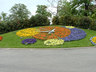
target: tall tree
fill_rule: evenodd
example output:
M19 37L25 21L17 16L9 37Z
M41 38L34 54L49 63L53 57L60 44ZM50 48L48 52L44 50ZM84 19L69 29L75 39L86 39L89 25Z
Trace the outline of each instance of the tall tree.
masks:
M47 11L47 6L45 5L37 5L37 9L36 13L39 14L49 17L51 17L51 13Z
M58 3L58 12L59 16L66 15L71 15L72 14L71 7L72 9L70 2L69 2L65 0L60 0ZM75 13L75 12L74 11L74 13Z
M50 11L52 15L57 15L58 17L58 11L59 7L58 9L59 1L61 0L48 0L46 1L50 4L46 6L49 6L47 7L51 8L51 10L49 9L49 11ZM52 9L56 10L57 11L53 11Z
M18 3L20 4L15 4L10 10L11 14L10 15L11 20L23 20L28 19L30 13L24 4L22 4Z
M71 0L71 2L70 2L72 6L73 11L74 9L78 9L79 12L83 12L84 17L85 16L88 16L89 15L91 11L90 10L90 6L92 6L92 1L94 0Z
M4 21L6 21L7 16L6 18L7 13L2 12L1 14L3 22Z
M59 12L58 10L59 14L64 14L62 15L66 14L71 15L69 14L75 15L79 15L88 16L92 14L93 10L93 6L94 6L92 2L94 0L72 0L68 1L64 0L60 0L59 3L58 8L59 6Z

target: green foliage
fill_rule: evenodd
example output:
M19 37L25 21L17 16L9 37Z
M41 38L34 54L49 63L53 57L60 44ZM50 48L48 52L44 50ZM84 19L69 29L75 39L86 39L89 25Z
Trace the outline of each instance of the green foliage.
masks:
M71 0L71 2L70 2L72 6L72 10L77 9L78 13L78 15L89 16L92 12L92 10L90 10L91 6L93 6L92 2L91 4L92 0ZM74 11L73 10L73 12L74 12Z
M45 16L40 14L36 14L36 15L31 17L30 20L30 24L33 26L45 26L50 25L50 23L49 19Z
M68 15L64 16L61 16L59 20L60 24L60 25L64 25L67 26L73 25L73 23L72 16Z
M30 25L31 27L36 26L36 17L34 16L32 16L29 21L30 21Z
M60 0L58 4L58 12L59 16L65 15L63 16L67 15L71 15L72 14L70 2L69 2L66 0Z
M90 27L92 20L88 17L81 17L79 21L78 27L79 26L81 28L88 29Z
M49 17L51 17L51 13L47 11L47 6L45 5L37 5L37 9L36 13L39 14Z
M7 33L8 32L17 30L30 27L29 20L23 20L25 21L21 20L23 21L19 20L18 21L12 20L14 21L11 21L0 23L0 34Z
M0 16L0 21L1 23L5 23L9 20L8 19L7 13L2 12Z
M81 16L89 16L93 14L94 9L94 5L92 4L92 0L69 0L71 1L64 0L60 0L59 2L58 9L59 7L58 12L58 13L60 16L63 15L68 15Z
M90 26L91 31L92 30L96 30L96 20L93 20Z
M2 12L1 15L2 21L6 21L6 20L7 16L6 18L7 13Z
M24 20L28 19L29 16L28 16L30 13L24 4L22 4L18 3L20 4L15 4L10 10L11 13L9 18L11 19L9 20Z
M59 25L59 17L58 16L54 16L52 20L52 24L55 25Z
M92 19L96 19L96 7L95 7L91 16Z

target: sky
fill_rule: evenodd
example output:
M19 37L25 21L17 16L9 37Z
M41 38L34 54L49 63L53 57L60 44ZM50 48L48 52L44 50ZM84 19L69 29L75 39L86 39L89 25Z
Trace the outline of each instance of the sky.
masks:
M12 7L13 6L16 4L21 3L26 5L28 10L30 11L32 15L35 15L35 13L37 9L37 5L49 5L48 1L46 0L0 0L0 15L2 11L8 14L11 13L9 11ZM56 9L53 9L49 7L49 9L53 10L55 13Z

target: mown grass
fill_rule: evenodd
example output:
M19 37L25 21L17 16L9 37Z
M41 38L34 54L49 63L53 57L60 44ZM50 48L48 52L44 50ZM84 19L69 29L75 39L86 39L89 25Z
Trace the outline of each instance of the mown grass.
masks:
M37 40L37 42L35 44L25 45L20 42L24 39L26 38L19 39L21 38L17 36L16 37L16 32L18 31L15 31L7 33L0 35L1 36L3 36L3 40L1 41L0 42L0 48L66 48L79 47L86 47L93 46L90 41L90 37L95 36L96 36L96 31L85 29L83 29L87 34L86 38L85 38L81 40L76 41L66 42L62 45L54 46L48 46L44 45L44 41L42 40Z

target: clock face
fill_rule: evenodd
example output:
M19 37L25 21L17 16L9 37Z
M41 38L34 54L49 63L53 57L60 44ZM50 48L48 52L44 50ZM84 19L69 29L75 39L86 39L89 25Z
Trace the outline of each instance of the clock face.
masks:
M41 27L39 28L40 32L37 34L31 37L35 37L33 38L44 40L51 39L64 38L68 36L69 34L70 36L71 31L69 29L62 27L53 27L49 26L51 27L47 26L45 27Z
M22 37L33 37L37 39L45 40L52 39L61 39L65 41L69 41L78 40L82 39L86 37L86 35L85 31L84 31L81 29L75 28L71 26L72 27L68 27L67 25L67 29L65 26L61 27L55 26L56 27L50 26L43 26L45 27L34 28L30 28L19 30L16 34L17 36Z

